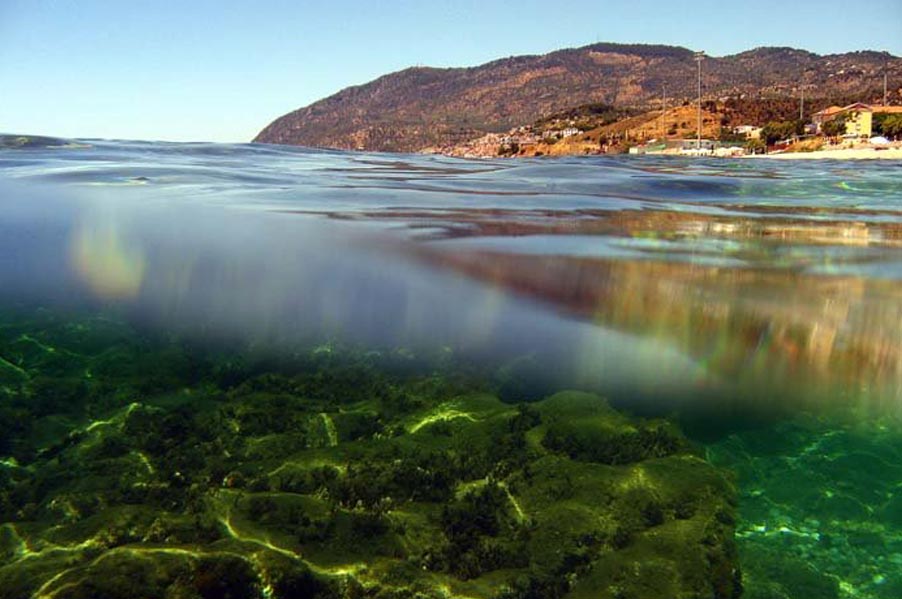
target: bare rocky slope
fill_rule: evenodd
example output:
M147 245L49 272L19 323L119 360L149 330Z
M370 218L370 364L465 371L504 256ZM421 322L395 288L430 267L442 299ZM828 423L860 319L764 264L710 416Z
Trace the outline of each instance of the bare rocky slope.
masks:
M602 102L618 106L649 107L659 100L664 88L668 97L678 100L695 96L697 83L694 53L687 48L658 45L629 45L603 43L541 55L511 57L468 68L409 68L342 91L276 119L258 134L254 142L387 151L416 151L426 147L452 143L532 122L546 115L588 102ZM902 59L883 52L863 51L823 56L793 48L759 48L726 57L706 57L703 66L704 95L709 98L722 97L781 98L803 94L810 98L847 97L851 95L871 102L882 96L883 73L887 72L893 98L899 97L902 86Z

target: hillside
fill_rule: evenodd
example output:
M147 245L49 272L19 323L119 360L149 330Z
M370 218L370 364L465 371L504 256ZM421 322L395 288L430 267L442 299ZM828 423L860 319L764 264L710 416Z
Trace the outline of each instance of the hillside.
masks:
M533 123L516 127L502 133L488 133L463 142L427 147L420 151L462 157L492 157L593 154L626 152L630 146L654 140L658 142L696 138L698 125L697 102L685 100L670 106L662 113L660 107L645 111L612 107L603 104L582 105L544 117ZM732 129L742 125L762 126L772 122L799 120L800 106L807 117L831 104L848 105L857 99L852 95L809 99L801 106L798 98L743 98L732 97L702 101L702 136L707 139L717 139L744 146L746 140L744 136L733 133Z
M416 151L431 146L448 145L528 123L581 104L600 103L624 107L652 108L659 102L663 88L674 101L696 96L696 66L691 49L656 45L596 44L537 56L510 57L475 67L442 69L417 67L386 75L364 85L352 87L276 119L255 137L255 142L388 151ZM707 97L785 98L796 96L803 87L806 98L853 97L868 100L881 96L884 68L889 75L894 100L902 94L902 58L869 51L824 56L789 48L760 48L730 56L705 58L703 65L703 94Z
M659 109L632 115L622 113L615 121L607 118L574 117L571 110L543 119L532 125L518 127L502 134L490 133L463 143L428 147L423 151L461 157L553 156L625 152L630 145L652 139L682 139L695 137L697 126L697 109L694 105L686 104L667 109L663 116ZM702 113L702 136L717 139L723 122L729 119L722 104L708 102ZM568 132L563 138L561 132Z

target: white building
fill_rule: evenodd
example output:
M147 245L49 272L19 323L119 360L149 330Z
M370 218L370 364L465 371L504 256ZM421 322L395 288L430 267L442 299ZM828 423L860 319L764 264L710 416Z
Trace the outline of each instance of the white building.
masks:
M733 130L734 134L743 135L748 139L760 139L761 127L758 127L750 125L742 125L734 128Z

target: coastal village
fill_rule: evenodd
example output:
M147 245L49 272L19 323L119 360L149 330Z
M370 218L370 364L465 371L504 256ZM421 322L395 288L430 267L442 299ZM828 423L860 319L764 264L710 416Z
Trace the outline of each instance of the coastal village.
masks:
M902 107L858 102L843 106L833 105L795 120L735 124L726 115L729 98L695 103L685 102L678 106L623 116L614 120L569 115L547 118L533 125L520 126L503 133L490 133L457 145L429 148L425 152L471 158L553 156L599 154L647 154L731 157L750 155L790 156L845 150L897 153L902 151Z
M594 154L656 153L702 155L815 156L828 150L833 158L867 150L867 157L902 156L902 148L892 144L899 135L899 117L891 108L902 106L902 58L876 50L824 55L789 47L759 47L733 55L711 56L679 46L599 43L536 55L510 57L467 68L411 67L345 90L275 119L257 135L254 141L362 151L441 154L464 157L520 157Z

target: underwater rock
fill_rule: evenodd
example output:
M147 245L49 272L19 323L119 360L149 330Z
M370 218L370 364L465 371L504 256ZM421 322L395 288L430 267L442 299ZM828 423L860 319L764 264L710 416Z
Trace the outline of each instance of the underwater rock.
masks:
M0 386L16 388L29 379L29 375L26 371L10 362L0 357Z
M895 495L881 508L880 513L882 520L898 529L902 530L902 495Z
M52 579L35 590L35 596L74 599L132 599L136 596L187 599L258 599L262 596L258 575L250 559L224 553L194 554L187 550L177 551L160 548L125 548L110 550L82 567L65 569L59 578ZM28 597L9 593L27 592L25 585L17 588L5 587L0 593L0 597Z
M744 574L747 580L750 591L746 596L755 599L769 599L773 597L824 599L836 599L840 598L838 579L828 574L820 572L810 564L802 560L792 558L759 544L747 546L743 552Z
M556 390L553 378L547 375L547 370L540 359L533 355L527 355L510 361L502 366L495 372L494 381L497 388L498 397L503 401L511 403L516 402L530 402L539 400L546 396L551 394Z
M462 596L489 599L608 597L703 597L731 599L739 597L739 565L734 542L735 490L727 475L698 456L672 422L634 419L616 411L598 396L570 391L518 406L500 401L477 384L443 379L440 374L381 369L378 356L316 350L270 372L242 355L186 356L183 347L157 345L109 326L116 345L80 355L93 374L78 401L93 420L80 419L58 402L24 404L32 415L57 410L70 414L39 425L54 436L9 428L13 443L26 446L27 466L0 468L0 599L141 596L179 599L319 597L323 599ZM124 356L166 356L156 368L124 367ZM46 389L67 388L70 369L47 376ZM254 366L220 368L216 361ZM51 327L42 338L56 344ZM125 395L111 390L118 385L131 390Z
M880 423L854 422L824 415L817 417L800 417L758 429L746 430L708 448L712 462L734 469L739 475L741 494L737 531L745 597L791 599L858 597L869 599L895 599L902 584L902 505L896 498L902 475L899 460L900 438L897 431Z
M549 425L542 444L549 450L562 452L577 460L597 462L612 465L620 465L671 455L687 447L685 440L673 424L660 420L648 422L633 422L608 407L606 403L598 397L587 394L568 393L556 395L543 402L541 409Z

